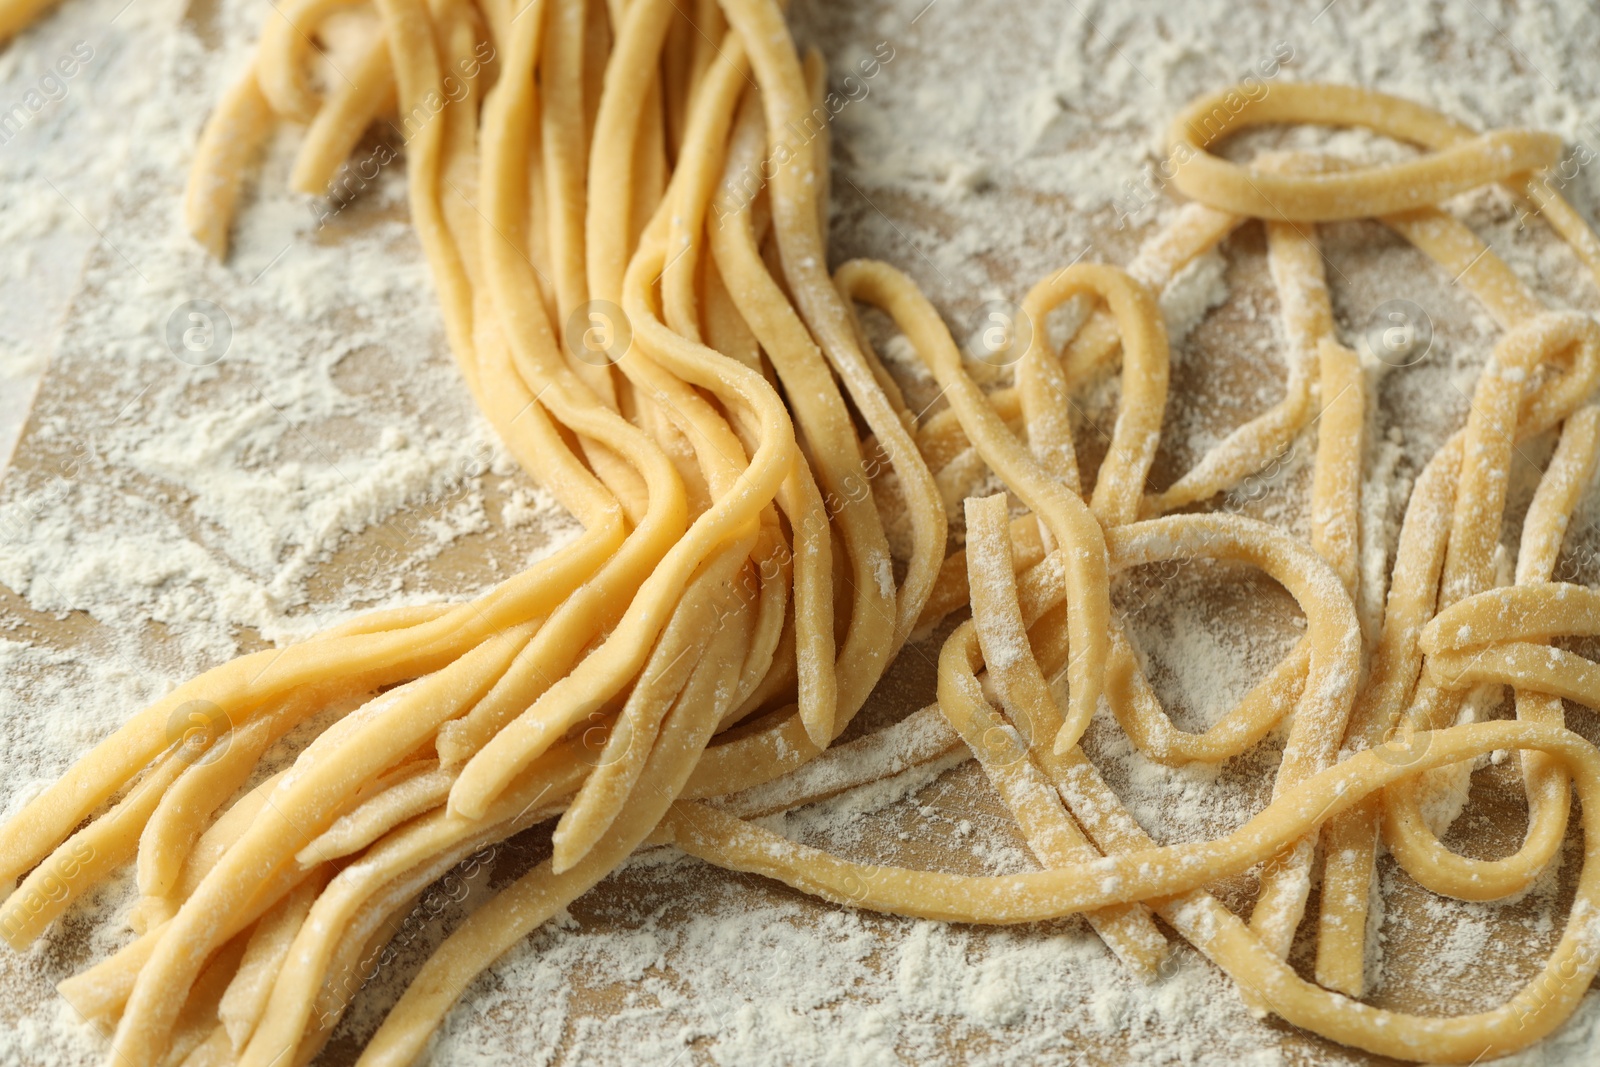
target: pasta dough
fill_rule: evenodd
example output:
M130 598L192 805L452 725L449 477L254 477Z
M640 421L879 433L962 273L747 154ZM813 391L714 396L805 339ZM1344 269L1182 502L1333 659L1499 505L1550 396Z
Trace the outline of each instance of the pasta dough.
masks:
M1600 457L1600 329L1589 315L1551 309L1440 202L1492 182L1527 200L1597 272L1600 241L1541 177L1561 145L1534 130L1475 131L1423 106L1356 87L1285 83L1258 97L1227 90L1197 100L1173 121L1174 186L1190 199L1127 267L1078 263L1042 279L1021 301L1029 338L1010 383L983 390L936 310L907 276L886 263L855 260L827 273L825 80L819 57L799 55L776 1L302 0L273 12L257 53L204 127L184 204L194 238L221 257L251 156L281 119L307 126L290 183L319 190L375 120L405 127L409 201L463 380L508 450L584 527L574 543L465 605L381 611L298 644L220 665L134 716L0 829L0 876L18 883L0 908L0 934L22 949L116 866L137 865L136 941L61 986L80 1014L114 1026L112 1063L306 1063L318 1053L396 917L445 874L522 828L553 819L553 856L482 905L429 959L363 1052L363 1065L411 1063L474 976L647 842L660 843L854 907L961 922L1020 923L1080 913L1130 971L1151 978L1170 948L1156 915L1236 980L1247 1003L1338 1042L1401 1058L1467 1062L1527 1046L1562 1024L1600 966L1600 837L1585 819L1582 869L1564 934L1539 975L1504 1006L1460 1017L1402 1014L1362 1004L1369 902L1379 838L1418 883L1453 898L1490 901L1525 891L1565 840L1574 790L1585 814L1600 810L1600 751L1564 727L1562 698L1600 707L1600 667L1549 642L1600 631L1600 593L1551 580L1565 530ZM1408 501L1381 628L1369 649L1357 618L1366 376L1336 327L1315 224L1378 217L1473 294L1504 330L1476 384L1466 425L1427 463ZM1262 220L1287 343L1284 399L1233 431L1163 490L1147 486L1168 409L1169 348L1157 296L1182 268L1253 220ZM1110 594L1115 575L1138 566L1203 557L1252 565L1287 589L1306 619L1304 639L1209 730L1189 734L1168 719ZM857 862L793 843L752 821L964 747L977 758L1042 868L1027 874L975 878ZM1289 718L1270 803L1230 835L1158 848L1079 745L1101 699L1136 748L1158 763L1219 762L1252 749ZM1421 817L1430 782L1501 749L1520 751L1531 824L1521 850L1497 861L1453 853ZM1231 162L1214 150L1244 127L1296 123L1360 126L1420 148L1408 162L1371 166L1305 152ZM836 746L903 646L971 603L939 654L938 701L894 725ZM1316 435L1308 537L1208 507L1305 434ZM1493 576L1514 443L1559 427L1560 439L1523 526L1515 586L1496 589ZM867 340L855 305L876 306L906 336L949 404L915 414ZM1092 482L1079 467L1072 394L1120 360L1120 412ZM371 28L349 77L323 91L307 60L325 19L353 7ZM317 710L355 703L277 776L237 796L268 747ZM1286 964L1321 852L1315 983ZM1471 690L1513 686L1517 721L1452 725ZM1206 887L1261 865L1260 894L1245 922ZM0 0L0 37L38 13L38 0ZM1046 320L1065 306L1083 323L1059 350ZM948 555L947 506L962 504L967 546ZM173 734L196 707L218 730ZM1007 492L972 495L992 475Z

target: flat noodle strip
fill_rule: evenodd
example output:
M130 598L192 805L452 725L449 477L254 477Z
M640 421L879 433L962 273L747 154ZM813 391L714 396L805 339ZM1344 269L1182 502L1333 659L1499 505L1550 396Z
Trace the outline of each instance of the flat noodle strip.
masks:
M180 744L179 755L189 765L163 795L140 834L137 867L139 891L146 896L166 896L176 884L189 851L216 810L245 783L267 749L318 707L315 701L296 697L264 716L215 740L209 747L199 748L187 739ZM209 727L202 713L200 726Z
M247 165L269 134L273 117L261 88L254 65L247 69L219 103L217 113L205 128L189 176L184 199L184 219L190 234L219 259L227 252L230 225ZM0 37L4 22L0 21Z
M1068 582L1072 632L1076 651L1069 667L1071 718L1087 723L1101 690L1109 608L1103 533L1090 510L1017 441L961 366L958 351L938 315L904 275L883 264L859 261L841 267L837 279L841 291L885 307L903 326L961 418L964 431L990 465L1041 518L1057 545L1070 546Z
M312 36L328 16L339 9L351 6L360 0L288 0L274 6L277 17L265 20L259 44L257 75L262 95L277 114L296 122L307 122L318 112L320 102L308 76L309 54L313 49Z
M1361 753L1298 784L1233 833L1215 841L1106 856L1092 863L1022 875L975 877L850 863L698 805L675 807L670 820L676 845L736 869L761 873L802 890L858 907L953 921L1009 924L1042 920L1115 903L1172 896L1267 859L1283 845L1311 833L1327 817L1349 810L1361 799L1404 777L1505 748L1535 748L1562 762L1573 776L1581 799L1600 804L1600 755L1577 735L1548 725L1498 722L1466 725L1417 739L1428 750L1408 767L1386 763L1374 752ZM1224 926L1203 939L1202 949L1261 991L1275 1011L1290 1022L1383 1055L1463 1063L1525 1047L1550 1031L1571 1011L1600 964L1600 935L1594 924L1600 898L1600 836L1586 826L1584 870L1573 911L1560 942L1543 971L1502 1007L1471 1015L1437 1018L1372 1008L1305 982L1245 931Z
M218 1004L217 1016L226 1035L232 1053L244 1048L266 1008L276 974L291 950L295 937L328 879L320 876L303 882L259 920L248 941L238 968Z
M1243 95L1236 87L1196 99L1174 119L1166 140L1177 165L1173 182L1181 191L1213 207L1240 215L1300 222L1328 221L1386 215L1424 203L1436 203L1473 188L1551 165L1559 159L1560 140L1552 135L1516 129L1478 135L1425 106L1381 93L1342 85L1291 82L1275 86L1272 92ZM1309 175L1276 174L1225 161L1209 151L1220 140L1254 125L1290 122L1356 126L1436 149L1420 158L1401 163Z
M1408 820L1392 848L1404 856L1406 867L1430 870L1429 887L1464 899L1495 900L1526 890L1550 862L1565 836L1570 804L1567 778L1535 753L1528 753L1522 758L1530 824L1523 846L1513 855L1492 862L1461 856L1445 848L1421 819ZM1600 448L1600 411L1587 406L1566 422L1558 449L1541 481L1524 524L1517 579L1522 586L1548 582L1561 547L1561 534L1595 470L1597 452ZM1519 720L1564 724L1564 713L1559 695L1519 689L1515 699Z
M325 195L334 184L337 173L379 114L393 107L395 98L394 77L386 43L380 39L372 42L350 71L348 81L339 81L323 106L316 111L297 154L289 179L290 189L311 195Z
M1413 540L1421 530L1444 530L1432 516L1435 504L1425 503L1423 508L1408 509L1395 569L1395 590L1366 695L1357 708L1351 735L1358 746L1389 740L1396 718L1374 721L1372 709L1405 698L1416 671L1415 639L1425 615L1434 609L1434 593L1447 543L1443 536L1433 537L1430 549ZM1362 990L1366 916L1373 868L1377 813L1368 809L1330 826L1318 960L1318 979L1333 988L1357 995ZM1539 303L1493 253L1463 225L1435 208L1421 208L1383 220L1436 260L1441 266L1480 297L1497 319L1509 329L1536 314ZM1454 439L1431 460L1413 496L1413 505L1439 491L1450 494L1442 500L1447 508L1454 499L1460 440ZM1411 815L1402 821L1389 820L1391 831L1421 842L1429 838L1413 793L1399 798ZM1425 850L1432 858L1411 864L1413 872L1437 888L1441 885L1429 872L1442 871L1454 864L1436 844ZM1431 558L1428 571L1414 572L1412 559ZM1530 431L1518 426L1518 437Z
M941 654L940 707L983 765L985 772L1017 819L1037 858L1048 867L1093 861L1099 856L1067 813L1049 783L1026 757L1030 737L1040 726L1041 713L1055 701L1030 647L1012 574L1005 497L1000 495L983 499L969 498L966 507L970 567L973 572L973 619L947 641ZM1130 905L1089 914L1088 921L1116 955L1147 979L1153 978L1168 945L1142 905ZM975 644L982 646L982 661L988 664L990 678L1001 693L1008 723L983 698L976 676L969 673L977 658Z

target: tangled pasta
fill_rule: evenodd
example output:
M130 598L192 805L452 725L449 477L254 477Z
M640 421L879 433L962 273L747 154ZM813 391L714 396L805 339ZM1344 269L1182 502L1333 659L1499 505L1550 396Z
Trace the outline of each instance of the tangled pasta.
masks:
M572 543L468 604L380 611L292 646L223 663L138 713L0 828L0 877L18 884L0 909L0 934L21 950L117 866L136 865L135 941L60 986L79 1014L114 1031L109 1063L271 1066L317 1056L399 914L444 874L526 827L554 820L551 856L473 912L433 953L362 1053L362 1065L411 1063L475 975L649 842L856 907L954 921L1013 924L1080 913L1130 971L1151 978L1170 948L1156 915L1236 980L1247 1003L1335 1041L1400 1058L1468 1062L1535 1043L1573 1012L1600 961L1600 751L1563 726L1563 699L1600 707L1600 667L1549 642L1600 631L1600 593L1552 580L1564 532L1600 456L1600 327L1586 314L1551 310L1441 201L1496 181L1532 206L1599 276L1600 240L1540 176L1561 150L1555 137L1519 129L1479 133L1423 106L1357 88L1304 84L1198 99L1172 126L1176 187L1190 200L1127 268L1081 263L1051 274L1021 302L1032 329L1010 385L982 390L942 320L908 276L879 261L826 266L827 94L821 59L797 53L776 0L529 0L293 0L268 16L256 56L205 125L184 203L187 225L219 257L255 150L280 120L306 126L291 184L318 193L375 122L404 136L410 205L463 379L509 452L582 523ZM1504 330L1478 379L1466 424L1425 466L1407 504L1381 623L1368 642L1361 624L1360 519L1367 376L1336 330L1315 224L1378 217L1477 297ZM1369 906L1379 840L1423 887L1462 900L1497 900L1529 887L1566 839L1574 790L1585 814L1582 869L1564 934L1539 975L1500 1008L1448 1018L1382 1010L1363 1003ZM1262 220L1288 344L1284 399L1232 432L1163 490L1147 490L1168 403L1169 348L1157 295L1188 264L1254 218ZM1306 619L1304 637L1237 705L1201 734L1179 730L1166 715L1110 594L1120 571L1200 557L1249 564L1289 591ZM972 877L859 863L786 840L751 820L931 761L964 744L978 760L1042 868L1022 875ZM1230 835L1159 847L1079 745L1101 701L1138 750L1159 763L1219 762L1250 750L1289 720L1270 804ZM1530 828L1514 856L1484 861L1451 851L1422 815L1431 788L1501 749L1521 752ZM1302 152L1233 163L1212 150L1244 127L1296 123L1360 126L1419 148L1409 161L1372 167ZM836 745L903 645L970 604L939 653L937 703L883 729ZM1316 435L1307 543L1284 529L1207 507L1306 434ZM1513 587L1496 588L1495 563L1514 443L1560 428L1525 523ZM858 323L856 304L877 307L903 332L949 402L935 414L913 414ZM1091 485L1078 466L1071 395L1120 363L1120 414ZM362 29L348 76L325 88L314 75L310 45L337 13ZM346 709L284 770L244 790L271 744L325 710ZM1323 872L1314 983L1285 962L1306 913L1319 853ZM1455 724L1475 689L1514 688L1517 720ZM1260 866L1260 895L1245 922L1207 888ZM0 0L0 36L36 15L39 0ZM1058 351L1045 321L1064 305L1083 323ZM947 555L948 522L961 508L966 547ZM218 729L173 732L197 713ZM991 475L1008 493L973 495Z

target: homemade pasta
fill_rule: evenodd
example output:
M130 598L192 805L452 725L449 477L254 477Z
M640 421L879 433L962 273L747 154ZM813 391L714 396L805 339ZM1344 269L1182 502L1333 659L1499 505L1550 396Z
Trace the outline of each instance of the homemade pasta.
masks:
M1190 200L1127 266L1075 263L1038 282L1020 301L1028 328L1009 379L981 384L937 311L905 273L864 259L827 269L828 92L820 58L797 51L778 0L372 0L299 0L273 8L255 56L205 124L183 206L194 239L223 257L243 181L276 123L304 125L292 186L319 191L374 123L404 137L410 207L463 380L509 452L583 527L568 545L479 598L453 607L397 608L213 668L132 717L0 828L0 934L21 951L116 867L136 866L135 941L60 986L79 1014L111 1030L111 1064L306 1064L318 1054L401 916L428 887L515 833L553 819L551 856L475 910L428 959L363 1052L363 1066L411 1064L474 977L646 844L661 844L852 907L958 922L1020 924L1080 913L1129 971L1153 981L1170 947L1156 915L1235 980L1246 1003L1334 1041L1401 1059L1470 1063L1530 1045L1563 1024L1600 964L1600 751L1564 726L1563 699L1600 708L1600 667L1551 641L1600 634L1600 592L1552 580L1566 530L1600 458L1600 326L1586 313L1553 310L1442 202L1493 182L1532 206L1600 279L1600 241L1540 175L1559 160L1560 140L1533 130L1476 131L1424 106L1356 87L1290 83L1196 99L1171 125L1175 188ZM1431 459L1412 488L1386 589L1363 589L1361 500L1369 379L1335 324L1316 223L1378 218L1474 295L1503 331L1476 382L1466 423ZM1565 930L1540 972L1505 1005L1461 1016L1402 1013L1362 1003L1378 846L1432 892L1467 900L1501 900L1533 885L1567 839L1574 795L1582 805L1582 864ZM1286 337L1284 395L1159 490L1148 485L1169 404L1169 342L1157 298L1180 270L1259 219ZM1248 564L1290 593L1305 621L1299 643L1213 726L1188 733L1168 718L1110 593L1118 573L1197 558ZM1034 873L977 877L856 862L787 840L753 821L939 758L962 744L975 756L1040 866ZM1158 764L1221 763L1286 730L1270 801L1232 834L1159 847L1079 744L1100 704L1137 749ZM1519 752L1530 820L1522 848L1493 861L1454 853L1423 814L1432 789L1506 750ZM936 704L836 746L903 646L970 606L939 652ZM1360 126L1418 149L1404 162L1372 165L1304 152L1225 160L1217 146L1253 125ZM1307 538L1216 505L1306 435L1315 437ZM1560 433L1522 528L1513 586L1495 584L1514 444ZM948 403L913 413L858 320L857 305L878 308L908 340ZM1119 412L1094 476L1079 466L1073 393L1120 364ZM319 85L310 45L335 12L366 20L350 78ZM240 793L273 742L324 710L345 708L285 770ZM1321 870L1314 983L1286 962ZM1479 689L1513 688L1516 721L1457 722ZM1261 889L1247 921L1223 906L1210 887L1256 869ZM0 38L27 24L41 0L0 0ZM1057 347L1046 322L1060 308L1081 324ZM1356 605L1385 604L1369 636Z

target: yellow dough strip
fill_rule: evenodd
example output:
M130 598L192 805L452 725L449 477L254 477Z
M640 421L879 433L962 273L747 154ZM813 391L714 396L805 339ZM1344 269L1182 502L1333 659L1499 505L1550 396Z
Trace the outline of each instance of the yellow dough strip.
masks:
M316 742L299 756L296 768L276 785L269 802L242 837L210 871L168 926L137 978L113 1041L114 1053L136 1062L147 1061L171 1032L181 1000L175 994L190 988L205 957L221 943L228 918L245 909L261 878L285 863L331 820L327 816L340 798L435 731L439 723L482 694L484 667L503 669L528 638L526 626L510 628L435 674L401 689L399 699L383 698L342 721L351 725L346 744L325 746L330 750L318 757Z
M1482 900L1500 899L1525 889L1550 862L1565 836L1570 798L1566 778L1535 753L1522 757L1531 823L1523 845L1514 855L1493 861L1460 856L1440 843L1424 822L1408 822L1402 850L1408 866L1434 870L1433 884L1446 886L1452 896ZM1548 582L1560 550L1561 534L1594 470L1600 445L1600 411L1588 406L1568 420L1554 458L1540 482L1525 522L1517 576L1518 584L1531 585ZM1517 717L1522 720L1563 724L1564 716L1560 697L1547 692L1519 689L1516 695ZM1438 681L1453 680L1446 665L1437 666L1431 658L1427 670ZM1476 669L1461 672L1460 679L1480 676ZM1508 645L1518 650L1532 646Z
M195 239L220 259L228 248L230 228L247 163L255 155L271 130L272 114L252 64L223 97L204 129L187 181L183 207L186 226ZM0 37L4 30L4 18L0 15Z
M1309 82L1275 84L1271 93L1244 96L1232 88L1200 97L1178 114L1170 125L1166 142L1177 167L1173 181L1179 190L1219 210L1258 218L1310 222L1383 216L1425 204L1434 204L1467 190L1554 164L1560 156L1560 139L1550 134L1517 129L1478 135L1433 110L1397 97L1349 86ZM1220 141L1251 126L1279 123L1305 123L1364 127L1397 139L1425 145L1435 151L1406 162L1319 174L1279 174L1226 161L1209 151Z
M1547 312L1510 330L1500 341L1479 379L1468 418L1460 480L1439 593L1441 607L1493 585L1493 552L1498 543L1512 452L1518 433L1517 417L1528 379L1536 367L1554 354L1574 346L1600 352L1600 327L1586 316ZM1473 892L1429 859L1441 850L1422 817L1423 792L1418 782L1393 789L1385 804L1384 835L1392 854L1405 870L1431 889L1448 891L1455 895ZM1435 721L1449 714L1462 694L1436 693L1425 684L1409 714L1416 723L1426 714Z
M364 135L381 113L393 108L395 100L395 83L386 42L381 37L371 42L349 72L349 81L339 81L310 122L290 172L289 186L292 190L311 195L324 195L333 184L338 173ZM375 153L371 160L378 163L382 157ZM358 166L357 177L367 179Z
M722 712L715 694L730 692L743 638L737 625L719 628L709 654L700 661L688 686L664 722L650 759L633 793L634 802L601 843L574 866L557 875L546 861L480 908L440 946L423 967L365 1049L358 1063L363 1067L409 1064L417 1057L445 1013L477 974L567 903L605 876L648 835L681 789Z
M309 77L310 54L317 48L311 38L330 14L360 2L360 0L284 0L273 6L276 17L268 17L264 22L258 45L257 75L262 96L279 116L300 123L309 122L322 105Z
M1536 748L1567 765L1586 809L1600 801L1600 754L1578 736L1545 724L1494 722L1465 725L1418 738L1427 750L1408 767L1387 764L1372 752L1360 753L1299 783L1233 833L1212 841L1107 856L1091 863L1019 875L975 877L853 863L787 840L700 805L675 807L670 822L676 844L693 854L709 853L720 864L773 877L806 892L867 909L964 922L1011 923L1038 921L1116 903L1174 895L1249 867L1375 792L1405 777L1504 748ZM1565 933L1542 972L1502 1007L1475 1014L1434 1018L1372 1008L1305 982L1258 941L1236 929L1218 929L1202 947L1210 956L1229 959L1287 1021L1382 1055L1461 1063L1526 1047L1550 1031L1576 1003L1600 963L1594 906L1600 897L1600 841L1586 825L1584 871Z
M1109 617L1104 534L1090 509L1038 462L1005 426L976 385L961 367L959 353L938 315L904 275L885 264L856 260L838 270L839 290L885 308L905 330L960 417L963 430L989 464L1036 514L1040 515L1058 545L1069 546L1068 585L1074 653L1068 667L1070 722L1088 722L1101 690ZM1066 285L1078 279L1069 275Z
M1010 559L1007 510L1004 494L982 499L970 498L965 503L974 615L944 645L941 655L939 708L978 758L987 776L1017 820L1035 856L1047 867L1092 861L1100 857L1065 810L1050 783L1027 757L1030 736L1052 717L1041 721L1040 710L1054 706L1054 698L1029 645ZM1088 921L1119 959L1147 980L1153 979L1168 945L1143 906L1134 903L1089 914ZM974 669L981 660L1002 698L1009 723L984 699Z

